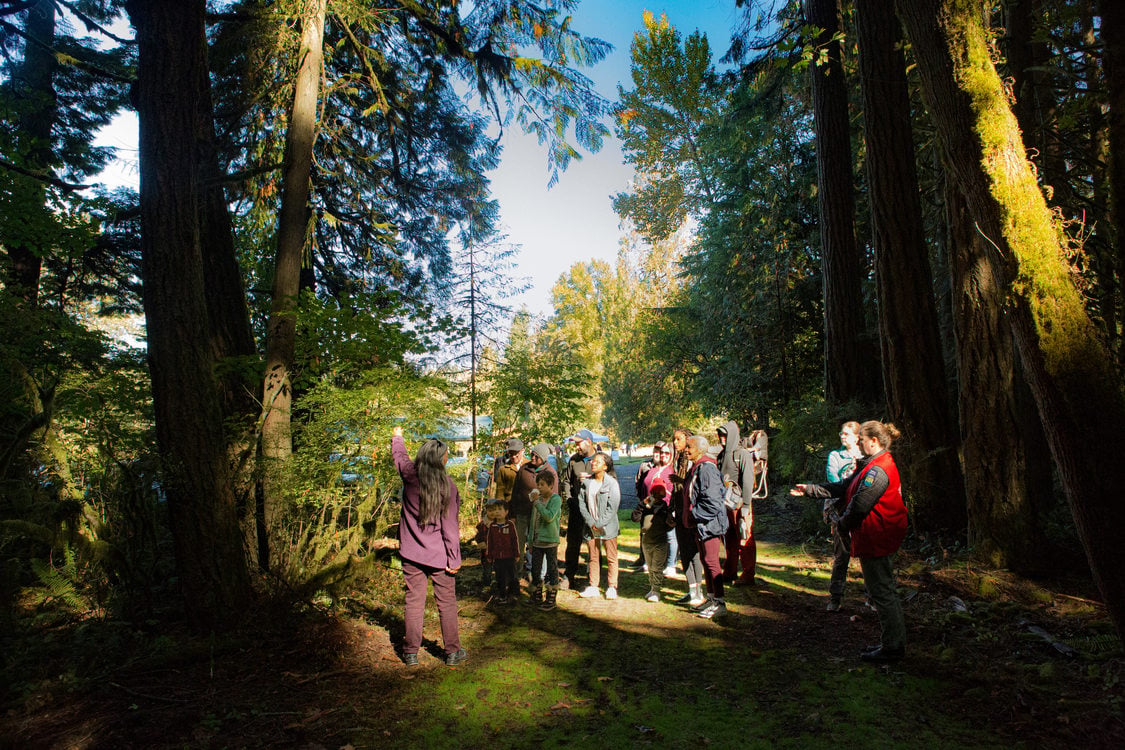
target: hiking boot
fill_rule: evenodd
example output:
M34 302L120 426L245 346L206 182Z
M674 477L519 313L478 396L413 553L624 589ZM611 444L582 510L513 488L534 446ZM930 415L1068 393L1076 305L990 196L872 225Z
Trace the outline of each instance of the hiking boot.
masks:
M464 662L468 659L468 652L462 648L457 651L452 653L446 654L445 659L446 666L457 666Z
M417 653L404 653L402 656L403 663L407 666L417 666L419 662Z
M839 612L842 608L842 600L838 597L831 597L829 602L826 607L826 612Z
M589 586L578 595L583 598L596 598L600 596L600 590L593 586Z
M550 611L556 609L557 590L548 586L546 591L545 598L542 604L539 605L539 608L544 611Z
M543 588L542 584L532 587L529 596L528 602L530 605L537 606L541 604L543 600Z
M608 600L612 600L617 599L617 591L615 587L611 586L606 588L605 597Z

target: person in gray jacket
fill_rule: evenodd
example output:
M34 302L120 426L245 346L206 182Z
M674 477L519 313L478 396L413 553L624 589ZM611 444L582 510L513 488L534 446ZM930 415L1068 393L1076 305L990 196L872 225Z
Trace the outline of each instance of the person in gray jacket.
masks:
M589 586L579 594L586 599L600 596L600 553L603 546L607 560L608 576L605 599L617 599L618 567L617 538L619 534L618 510L621 502L620 488L616 478L608 472L612 467L612 459L606 453L597 453L590 459L589 466L591 476L584 480L579 499L579 511L585 523L585 537L588 550Z

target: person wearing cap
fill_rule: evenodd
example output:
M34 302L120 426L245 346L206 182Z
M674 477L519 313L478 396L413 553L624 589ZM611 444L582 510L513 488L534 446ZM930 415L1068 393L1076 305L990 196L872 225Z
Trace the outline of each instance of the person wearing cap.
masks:
M564 553L564 576L560 583L560 587L566 589L576 588L575 582L579 566L584 540L584 523L580 512L579 501L583 480L590 475L589 462L595 453L593 434L584 428L570 439L576 442L576 452L570 457L565 471L561 478L560 495L565 499L567 507L566 541Z
M524 561L521 568L530 574L530 562L524 559L527 553L526 544L532 519L533 503L531 496L532 491L536 489L536 481L539 474L546 471L552 479L551 486L553 493L558 491L558 476L548 463L551 448L545 443L538 443L532 449L530 459L521 465L517 472L510 498L510 513L516 525L519 547L519 560Z
M519 468L524 462L523 452L524 448L523 442L515 438L510 438L506 441L504 454L497 458L494 467L492 485L486 495L508 503L510 500Z

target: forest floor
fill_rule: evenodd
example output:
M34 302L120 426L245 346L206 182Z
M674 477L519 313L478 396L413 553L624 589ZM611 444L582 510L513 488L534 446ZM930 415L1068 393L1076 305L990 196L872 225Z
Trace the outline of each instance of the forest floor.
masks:
M400 575L390 558L363 594L320 610L271 616L235 633L206 639L153 623L147 631L101 619L27 634L4 643L4 713L0 720L0 746L15 748L257 748L632 747L953 748L1125 747L1123 648L1087 579L1031 581L959 560L905 551L897 557L909 639L906 659L891 666L871 666L857 659L862 646L878 641L877 615L864 605L856 562L844 611L825 612L829 545L825 539L802 540L797 530L801 510L786 499L773 499L758 507L760 587L728 589L728 615L706 622L671 602L686 589L682 576L666 581L662 603L646 603L647 576L622 570L619 600L582 599L573 591L560 591L558 610L545 613L524 603L500 605L474 595L479 573L472 556L459 576L461 633L470 660L456 668L445 667L431 600L419 667L405 667L398 656L403 634ZM637 525L624 523L623 560L636 556Z

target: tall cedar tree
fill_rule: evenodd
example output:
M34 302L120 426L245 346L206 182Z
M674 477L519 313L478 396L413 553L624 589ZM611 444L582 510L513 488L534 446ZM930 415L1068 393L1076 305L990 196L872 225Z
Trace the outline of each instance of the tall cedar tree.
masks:
M965 495L957 448L958 436L951 409L921 209L910 114L910 104L899 22L894 14L894 0L857 0L855 7L873 236L883 374L889 418L904 429L902 464L922 527L958 530L964 527Z
M177 562L187 613L199 626L212 627L243 613L251 593L239 530L225 438L208 308L206 301L200 181L209 172L201 163L207 150L211 123L203 0L132 0L125 5L136 32L139 53L136 92L139 132L142 267L149 356L157 435Z
M1125 218L1125 4L1116 0L1101 0L1098 5L1101 18L1101 30L1104 47L1104 66L1108 99L1109 175L1110 223L1114 230L1110 255L1115 260L1119 284L1125 284ZM1125 319L1125 311L1118 311L1121 315L1105 315L1107 322ZM1118 354L1119 362L1125 363L1125 346L1119 343Z
M1008 316L1070 507L1094 577L1123 641L1125 637L1125 579L1119 575L1125 560L1119 536L1125 525L1125 505L1119 502L1120 487L1125 486L1125 431L1125 396L1107 350L1087 312L1068 265L1063 236L1035 179L1002 81L992 62L991 38L985 24L984 3L974 0L898 0L896 8L917 59L924 101L934 121L953 185L964 197L975 228L989 245L988 262L1008 295Z
M859 345L864 328L864 308L861 288L862 264L855 229L855 205L846 81L842 61L841 43L836 36L840 29L839 0L805 0L806 23L816 29L814 62L810 69L816 136L819 209L824 292L825 376L826 398L837 403L852 400L872 402L882 397L879 382L872 371L873 352L863 351Z

